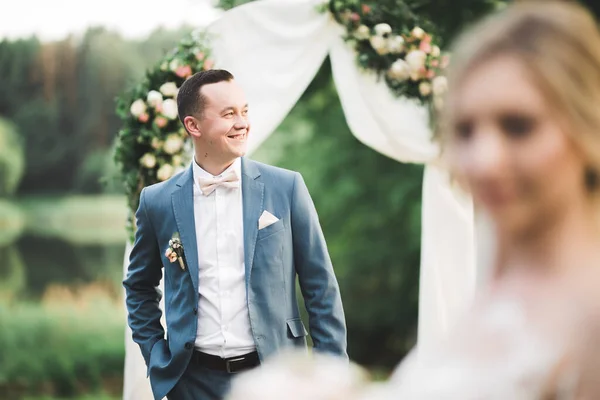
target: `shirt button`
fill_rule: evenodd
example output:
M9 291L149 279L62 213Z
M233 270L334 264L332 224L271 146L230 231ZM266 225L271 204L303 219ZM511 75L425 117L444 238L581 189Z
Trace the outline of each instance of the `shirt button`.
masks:
M185 349L188 349L189 350L193 348L193 344L191 342L187 342L186 344L185 342Z

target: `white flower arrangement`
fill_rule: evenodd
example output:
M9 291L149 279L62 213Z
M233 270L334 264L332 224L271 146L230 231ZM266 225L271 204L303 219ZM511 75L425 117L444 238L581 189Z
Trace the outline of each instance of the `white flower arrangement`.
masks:
M170 155L174 155L180 152L184 145L183 140L179 134L170 134L164 142L163 147L164 152Z
M150 169L154 168L157 162L156 157L151 153L145 153L140 159L140 164L145 168Z
M433 35L418 25L414 16L398 14L394 16L393 24L388 21L381 21L382 12L390 12L375 2L365 2L349 0L337 0L328 3L327 7L319 8L324 12L331 12L336 21L346 28L345 41L355 50L358 63L363 71L385 77L386 84L395 95L416 99L430 108L442 104L441 96L445 88L441 80L434 84L433 80L439 76L443 76L445 68L450 60L441 50ZM433 26L427 21L419 21L428 27Z
M141 115L146 112L147 107L145 101L141 99L137 99L132 103L130 107L130 114L137 118Z
M167 118L171 120L174 120L178 118L178 110L176 101L172 99L167 99L162 102L162 109L161 114L165 116Z
M151 107L156 108L161 105L163 101L163 97L161 93L155 90L152 90L148 92L146 101Z
M171 97L175 98L177 95L179 90L175 82L167 82L162 85L161 85L159 89L160 93L166 97Z
M178 120L178 112L176 100L179 88L185 80L195 73L211 68L213 64L208 35L195 31L191 36L181 41L176 49L170 53L153 68L149 69L141 83L131 88L118 99L117 111L123 122L123 126L118 135L115 157L127 195L129 210L128 229L132 240L135 229L134 215L139 203L139 195L142 188L155 183L167 180L182 169L190 160L190 152L186 145L190 138Z
M158 169L157 173L157 177L159 181L165 181L170 178L173 174L174 170L174 167L170 164L164 164Z

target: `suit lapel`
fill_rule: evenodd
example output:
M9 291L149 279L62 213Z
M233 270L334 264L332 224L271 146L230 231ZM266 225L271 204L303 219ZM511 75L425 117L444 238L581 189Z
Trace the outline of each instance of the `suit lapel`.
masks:
M187 264L187 269L190 273L195 292L198 293L198 280L199 276L198 267L198 254L194 214L193 191L193 171L191 166L181 176L176 184L178 187L172 194L172 205L177 225L178 230L184 250L185 260Z
M242 188L243 210L244 249L245 259L245 273L246 289L248 289L250 275L253 261L257 235L258 233L258 223L263 207L264 184L257 179L260 177L260 172L256 164L252 161L242 157Z

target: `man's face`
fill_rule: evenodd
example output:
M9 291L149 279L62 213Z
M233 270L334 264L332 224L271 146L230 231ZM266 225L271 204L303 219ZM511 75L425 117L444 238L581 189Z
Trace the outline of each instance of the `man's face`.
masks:
M237 158L245 155L247 147L247 139L250 128L248 117L248 104L243 90L235 81L231 80L205 85L199 91L206 101L202 115L195 117L195 129L190 130L190 134L195 138L195 143L200 151L196 153L197 160L201 165L203 160L220 165L229 165Z

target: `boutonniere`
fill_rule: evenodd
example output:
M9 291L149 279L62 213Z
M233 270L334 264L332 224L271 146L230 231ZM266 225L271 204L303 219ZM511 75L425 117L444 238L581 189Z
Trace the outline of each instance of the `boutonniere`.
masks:
M165 255L169 260L172 263L179 261L179 264L182 270L185 270L185 266L183 258L183 246L180 239L179 235L176 231L173 235L169 242L169 246L165 253Z

